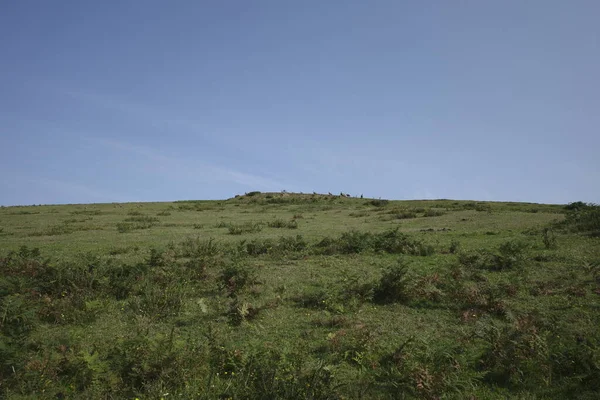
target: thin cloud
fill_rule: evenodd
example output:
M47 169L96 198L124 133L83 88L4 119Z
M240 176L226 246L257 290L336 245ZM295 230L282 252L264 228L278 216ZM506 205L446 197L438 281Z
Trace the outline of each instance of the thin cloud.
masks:
M144 157L153 163L151 168L163 170L173 176L179 176L188 179L198 180L203 182L226 181L232 182L252 188L274 191L279 191L286 188L286 185L276 180L267 177L240 171L234 169L212 164L205 164L179 158L167 156L152 148L128 143L111 139L101 138L85 138L88 142L104 146L115 151L120 151Z
M141 122L155 126L162 126L201 134L206 132L207 128L202 122L170 113L165 110L139 103L126 101L116 96L114 96L85 91L62 88L57 91L79 102L84 102L96 107L114 111L128 116ZM225 138L221 137L219 141L223 142ZM232 143L227 144L232 146Z
M87 201L91 199L95 202L119 202L126 201L124 196L118 194L105 191L89 186L76 183L53 179L42 178L42 179L31 180L33 184L42 185L57 191L66 198L73 199L79 199Z

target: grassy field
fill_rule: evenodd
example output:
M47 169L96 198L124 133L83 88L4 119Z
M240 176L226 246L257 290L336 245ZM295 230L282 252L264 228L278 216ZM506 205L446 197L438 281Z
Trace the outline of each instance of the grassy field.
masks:
M600 215L596 206L582 204L558 205L440 200L422 201L390 201L337 196L255 192L221 201L9 207L0 208L0 398L163 399L489 399L520 398L525 399L600 398Z

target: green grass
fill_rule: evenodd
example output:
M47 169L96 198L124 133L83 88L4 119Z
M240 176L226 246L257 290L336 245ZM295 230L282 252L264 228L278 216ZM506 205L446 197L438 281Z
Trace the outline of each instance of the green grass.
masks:
M518 203L440 200L420 201L389 201L326 195L252 192L228 200L20 207L0 207L0 397L12 399L50 398L113 399L155 398L240 399L415 399L596 398L600 388L600 247L596 206L576 203L570 206Z

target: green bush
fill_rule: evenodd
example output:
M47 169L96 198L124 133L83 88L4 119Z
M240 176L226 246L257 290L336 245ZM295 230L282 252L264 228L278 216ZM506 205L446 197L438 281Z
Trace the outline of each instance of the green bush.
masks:
M433 247L400 232L398 228L394 228L380 233L361 232L354 230L343 233L336 239L326 237L314 245L313 249L318 254L357 254L369 251L393 254L401 254L420 255L425 256L433 254L435 250Z
M294 236L285 237L285 236L280 237L277 246L277 250L282 253L288 253L301 252L305 250L308 246L307 242L304 239L302 235L298 235Z
M139 215L138 216L136 212L136 216L132 216L126 219L122 222L117 223L116 225L118 232L123 233L129 232L133 230L148 229L156 225L158 219L154 217L151 217L143 215Z
M372 234L368 232L351 231L345 232L340 236L335 245L339 253L346 254L351 254L360 253L367 250L371 249Z
M513 240L510 240L500 245L498 249L498 253L493 256L493 262L489 269L496 270L502 270L518 268L523 266L525 259L525 255L524 251L527 246L521 242Z
M460 243L458 240L454 239L450 242L449 251L452 254L456 254L460 249Z
M463 252L459 253L458 258L459 263L465 267L477 269L486 269L494 271L500 271L514 269L522 269L525 262L525 250L527 247L524 243L513 240L509 240L500 245L497 251L482 250L467 252Z
M287 223L287 222L281 219L275 219L275 220L268 222L268 224L267 225L272 228L282 228L286 227Z
M381 199L375 199L371 200L366 203L367 205L371 205L377 207L383 207L389 204L389 200Z
M263 223L247 222L246 223L236 224L228 224L228 230L229 234L234 235L240 235L246 233L254 233L262 231Z
M299 295L293 297L293 300L298 306L306 308L315 309L320 309L324 310L329 309L337 303L334 294L331 290L327 290L321 287L310 287Z
M221 288L225 289L231 298L240 292L246 287L257 282L256 275L254 271L249 267L235 263L230 263L223 268L219 274L218 281Z
M424 216L425 217L435 217L445 215L445 212L441 210L433 209L429 209L425 211Z
M404 212L400 212L393 214L393 217L396 219L410 219L417 218L417 214L415 212L409 211L402 211Z
M420 255L424 256L433 254L434 250L432 246L427 245L418 240L413 239L407 235L400 232L398 228L394 228L381 233L373 234L372 239L372 244L373 250L393 254L401 254Z
M383 303L406 302L411 298L410 291L411 291L408 267L407 263L403 260L399 260L396 264L390 266L385 269L381 278L378 284L374 289L374 295L373 297L376 302Z
M544 245L546 249L553 249L557 247L557 241L556 236L551 228L544 228L542 232L542 240Z
M268 226L272 228L281 228L296 229L298 228L298 224L296 220L294 219L287 221L280 219L276 219L267 223Z
M558 224L558 226L572 232L583 233L592 236L600 236L600 205L592 204L584 204L580 202L570 204L568 210L565 220Z
M548 332L539 329L532 320L524 317L514 326L503 326L490 320L484 321L478 326L477 335L486 345L486 350L480 360L480 365L485 372L484 380L489 383L504 387L527 389L535 389L541 386L545 386L550 379L552 373L547 340Z
M246 243L245 240L240 243L240 247L242 248L245 253L251 256L258 256L263 254L267 254L272 251L274 245L272 240L266 239L254 239Z

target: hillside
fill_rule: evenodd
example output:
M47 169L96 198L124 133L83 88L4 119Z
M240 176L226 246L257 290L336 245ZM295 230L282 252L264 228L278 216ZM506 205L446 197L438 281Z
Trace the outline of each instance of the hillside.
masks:
M13 398L231 398L235 399L448 398L595 398L600 390L600 246L597 207L581 203L569 206L520 203L439 200L392 201L335 195L253 192L222 201L0 207L0 397Z

